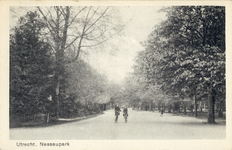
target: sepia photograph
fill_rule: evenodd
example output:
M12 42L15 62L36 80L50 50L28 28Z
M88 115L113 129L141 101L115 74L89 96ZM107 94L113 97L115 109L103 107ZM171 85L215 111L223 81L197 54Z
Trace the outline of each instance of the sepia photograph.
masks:
M227 14L229 7L224 4L200 4L196 5L176 3L178 4L141 5L125 2L119 5L112 3L69 5L64 3L59 5L53 3L49 5L8 5L8 18L9 22L6 41L8 42L8 83L6 91L8 91L7 109L8 113L7 127L9 142L14 144L13 148L36 149L50 148L48 149L70 148L78 143L84 143L82 148L93 141L104 142L106 146L91 147L85 149L135 149L136 141L143 141L143 149L177 149L168 147L167 141L197 141L205 146L196 145L195 149L231 149L227 139L232 137L228 132L228 115L231 114L231 109L228 113L228 80L227 59L229 44L227 33L230 20L227 19L231 12ZM208 143L216 144L212 141L219 141L216 147L207 147ZM188 149L193 148L187 144L180 149ZM127 145L115 147L119 141ZM155 141L157 147L150 147L149 144ZM112 147L108 147L109 143L114 143ZM1 144L3 140L1 136Z

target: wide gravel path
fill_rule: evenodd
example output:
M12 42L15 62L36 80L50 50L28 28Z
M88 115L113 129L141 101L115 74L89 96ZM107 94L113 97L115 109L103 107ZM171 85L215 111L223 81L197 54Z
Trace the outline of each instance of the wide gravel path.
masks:
M172 116L171 114L165 113L162 118L158 112L142 111L135 110L129 109L129 115L127 124L124 122L122 114L121 116L120 114L118 123L114 123L114 111L112 110L105 111L104 114L94 117L82 120L47 127L33 128L16 128L10 129L10 140L59 140L92 139L96 140L103 139L107 140L120 139L186 139L224 139L225 137L226 128L225 123L222 123L213 125L205 124L206 120L198 119L193 117L181 116Z

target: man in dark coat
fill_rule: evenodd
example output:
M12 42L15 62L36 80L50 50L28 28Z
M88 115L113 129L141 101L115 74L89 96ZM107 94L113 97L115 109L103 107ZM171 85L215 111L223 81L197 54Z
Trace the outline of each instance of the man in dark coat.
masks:
M120 111L121 111L119 106L118 103L115 107L115 121L116 123L118 119L118 115L120 115Z

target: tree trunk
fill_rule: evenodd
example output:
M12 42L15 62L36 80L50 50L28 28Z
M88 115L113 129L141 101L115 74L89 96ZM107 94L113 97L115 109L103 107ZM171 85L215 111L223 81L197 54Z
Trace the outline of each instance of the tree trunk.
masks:
M56 111L57 115L57 119L59 119L59 77L57 77L56 82L56 94L55 98L56 96L57 108L57 113Z
M50 118L49 113L47 113L47 117L46 122L48 123L50 119L49 116Z
M219 106L218 118L219 117L223 117L223 110L222 105L222 101L220 101Z
M215 123L214 107L214 106L215 100L214 102L215 97L212 92L212 88L210 87L209 86L208 95L208 123L211 124Z
M150 100L150 104L149 107L150 107L149 109L151 112L152 108L152 102Z
M194 87L194 116L197 117L198 116L197 111L197 105L196 92L196 82L195 80ZM196 78L195 79L196 81Z
M196 95L196 91L195 94L195 98L194 96L195 102L194 108L195 114L196 118L198 116L197 111L197 104Z
M183 103L184 111L184 115L186 115L186 107L184 101Z
M169 103L168 109L168 113L171 113L171 105Z
M162 106L163 108L163 112L165 112L165 104L164 102Z

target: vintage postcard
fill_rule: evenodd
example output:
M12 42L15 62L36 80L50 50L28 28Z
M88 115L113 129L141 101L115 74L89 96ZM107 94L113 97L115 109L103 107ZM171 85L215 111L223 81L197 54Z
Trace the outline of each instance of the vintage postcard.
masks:
M103 149L122 150L146 149L156 150L189 149L216 150L220 149L231 150L231 130L231 82L231 31L232 5L231 1L102 1L0 1L1 27L1 53L1 85L0 89L2 101L0 105L1 115L1 126L0 149L63 149L88 150Z

